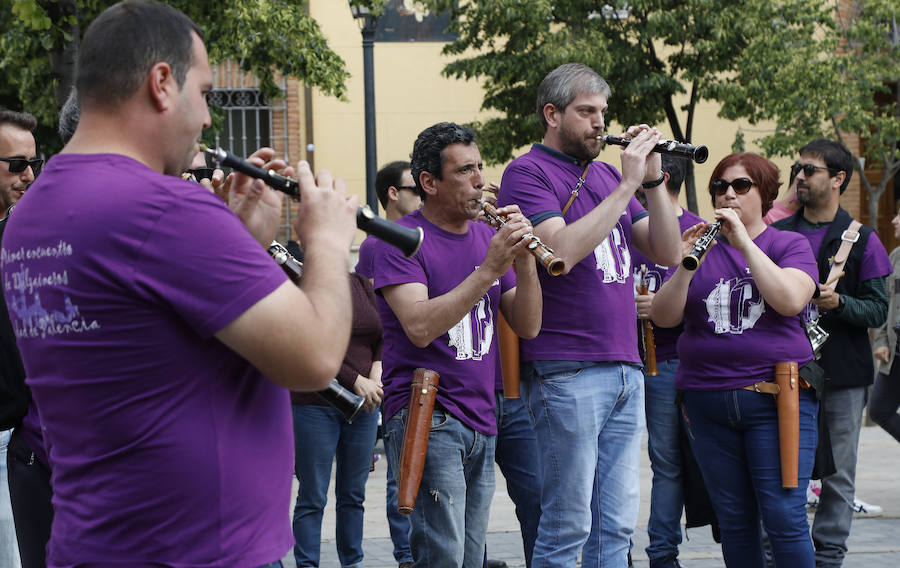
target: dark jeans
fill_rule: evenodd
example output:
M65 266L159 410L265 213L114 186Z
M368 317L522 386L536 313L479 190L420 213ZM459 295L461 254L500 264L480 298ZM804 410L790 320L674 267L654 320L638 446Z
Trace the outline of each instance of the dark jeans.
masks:
M891 374L887 375L882 373L878 373L868 404L868 412L870 417L880 426L898 441L900 441L900 415L897 411L900 406L900 369L900 365L892 365Z
M17 539L23 568L45 568L46 564L45 559L46 547L49 540L53 513L51 501L52 495L49 469L39 462L17 428L13 433L9 444L7 457L10 498L15 522Z
M514 505L522 536L526 566L530 568L541 513L540 472L537 461L538 455L534 428L526 407L521 399L509 399L503 397L502 391L497 391L495 412L498 428L495 461L506 480L507 491Z
M781 477L777 417L774 396L739 389L722 391L687 391L683 398L693 450L704 477L721 529L723 557L728 568L757 568L764 565L760 533L760 517L772 545L777 567L813 568L815 564L813 548L806 513L806 489L812 469L817 439L817 403L810 391L800 391L799 483L797 488L786 489L781 486Z

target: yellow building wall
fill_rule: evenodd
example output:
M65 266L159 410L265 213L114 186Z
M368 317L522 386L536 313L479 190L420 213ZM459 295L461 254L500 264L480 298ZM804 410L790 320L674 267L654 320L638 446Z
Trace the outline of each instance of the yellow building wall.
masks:
M439 121L468 122L487 117L481 110L482 90L479 82L442 77L441 70L451 59L441 55L442 43L420 42L396 43L376 42L374 46L374 70L378 167L395 160L408 160L416 136L423 129ZM345 61L352 76L347 83L347 101L340 101L313 90L313 124L316 168L329 170L346 181L349 191L365 199L365 154L362 41L359 26L353 18L346 2L334 0L310 0L310 12L320 25L331 46ZM710 150L709 161L696 167L697 199L701 217L712 219L712 209L706 187L715 164L730 152L738 129L744 130L747 151L760 151L752 141L773 130L772 124L752 125L718 119L719 105L712 101L701 101L698 105L693 137L694 143L707 145ZM795 157L774 159L782 172L782 191L786 190L789 168ZM610 147L602 151L598 158L618 166L620 148ZM505 164L485 167L485 180L499 182ZM608 125L609 133L618 134L623 130L622 125ZM672 136L667 124L659 124L659 128L667 136ZM687 95L676 101L676 109L687 102ZM614 84L610 103L616 105ZM687 115L681 112L682 127ZM681 204L686 203L682 191Z

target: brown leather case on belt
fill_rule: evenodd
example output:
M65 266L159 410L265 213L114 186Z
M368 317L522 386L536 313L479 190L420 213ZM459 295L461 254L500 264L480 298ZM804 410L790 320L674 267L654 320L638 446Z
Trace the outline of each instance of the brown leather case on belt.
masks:
M511 328L501 313L499 316L498 335L499 352L501 361L502 379L504 394L504 398L516 399L520 398L519 386L520 377L519 356L519 338Z
M414 372L400 458L398 486L398 511L403 514L412 514L425 465L432 416L435 404L439 375L434 371L418 367Z
M781 391L775 396L777 409L782 483L783 488L798 488L799 430L799 387L798 362L778 362L775 366L775 381Z

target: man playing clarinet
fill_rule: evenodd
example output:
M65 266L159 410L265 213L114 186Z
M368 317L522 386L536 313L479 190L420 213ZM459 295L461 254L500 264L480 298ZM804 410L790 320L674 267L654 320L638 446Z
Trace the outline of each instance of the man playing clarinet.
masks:
M661 134L645 125L630 127L631 142L622 153L622 174L609 164L592 161L600 152L609 87L599 75L582 64L565 64L546 75L538 90L537 113L546 130L542 144L535 144L530 152L512 161L503 176L498 202L502 205L517 203L535 227L535 234L564 260L567 274L552 278L540 275L544 298L543 328L537 339L520 341L523 376L521 392L534 418L542 477L542 513L531 567L573 566L590 533L592 493L597 495L601 550L584 556L582 566L624 566L638 513L640 435L644 418L643 376L637 346L633 279L629 248L632 244L658 265L673 266L680 260L680 234L676 214L666 191L658 153L651 153ZM643 185L650 214L637 202L633 193Z
M282 198L259 182L237 173L230 190L239 218L209 190L179 177L198 150L197 140L211 121L205 98L214 83L200 29L184 14L159 2L133 1L110 6L88 28L81 43L76 82L82 117L70 142L49 163L10 218L2 244L3 289L52 466L53 521L46 566L268 566L279 562L293 544L288 518L294 441L288 389L322 390L339 369L348 344L351 323L348 250L354 236L357 200L345 197L342 184L322 175L317 185L306 163L297 167L303 202L294 226L308 251L303 286L294 286L265 250L279 226ZM250 159L258 166L284 169L266 148Z
M374 254L373 270L384 334L383 366L385 439L393 469L400 475L401 493L410 473L399 469L399 454L407 421L413 370L421 366L439 373L439 384L429 433L427 453L411 521L410 546L416 567L482 567L489 511L494 488L493 462L497 429L494 414L494 380L500 368L495 330L498 308L519 336L536 337L541 325L541 296L534 259L525 246L532 227L514 205L499 209L507 222L498 230L474 221L481 210L482 162L472 129L450 123L439 123L422 131L415 142L411 160L412 176L424 203L421 209L399 219L398 224L424 229L425 238L420 250L409 259L378 242Z

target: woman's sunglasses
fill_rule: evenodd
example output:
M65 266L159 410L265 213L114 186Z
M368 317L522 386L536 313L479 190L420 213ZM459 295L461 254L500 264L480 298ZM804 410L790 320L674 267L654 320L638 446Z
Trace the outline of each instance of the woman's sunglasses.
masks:
M184 171L192 176L198 182L204 179L211 179L214 172L214 168L206 167L202 167L198 168L191 168Z
M9 165L9 172L17 174L22 173L30 166L34 174L37 175L40 171L43 161L42 159L9 158L0 158L0 161L7 162Z
M742 177L743 178L736 178L730 182L724 179L719 178L711 182L710 187L710 192L720 196L725 194L730 186L733 188L736 194L746 194L750 189L750 188L758 184L750 179Z

